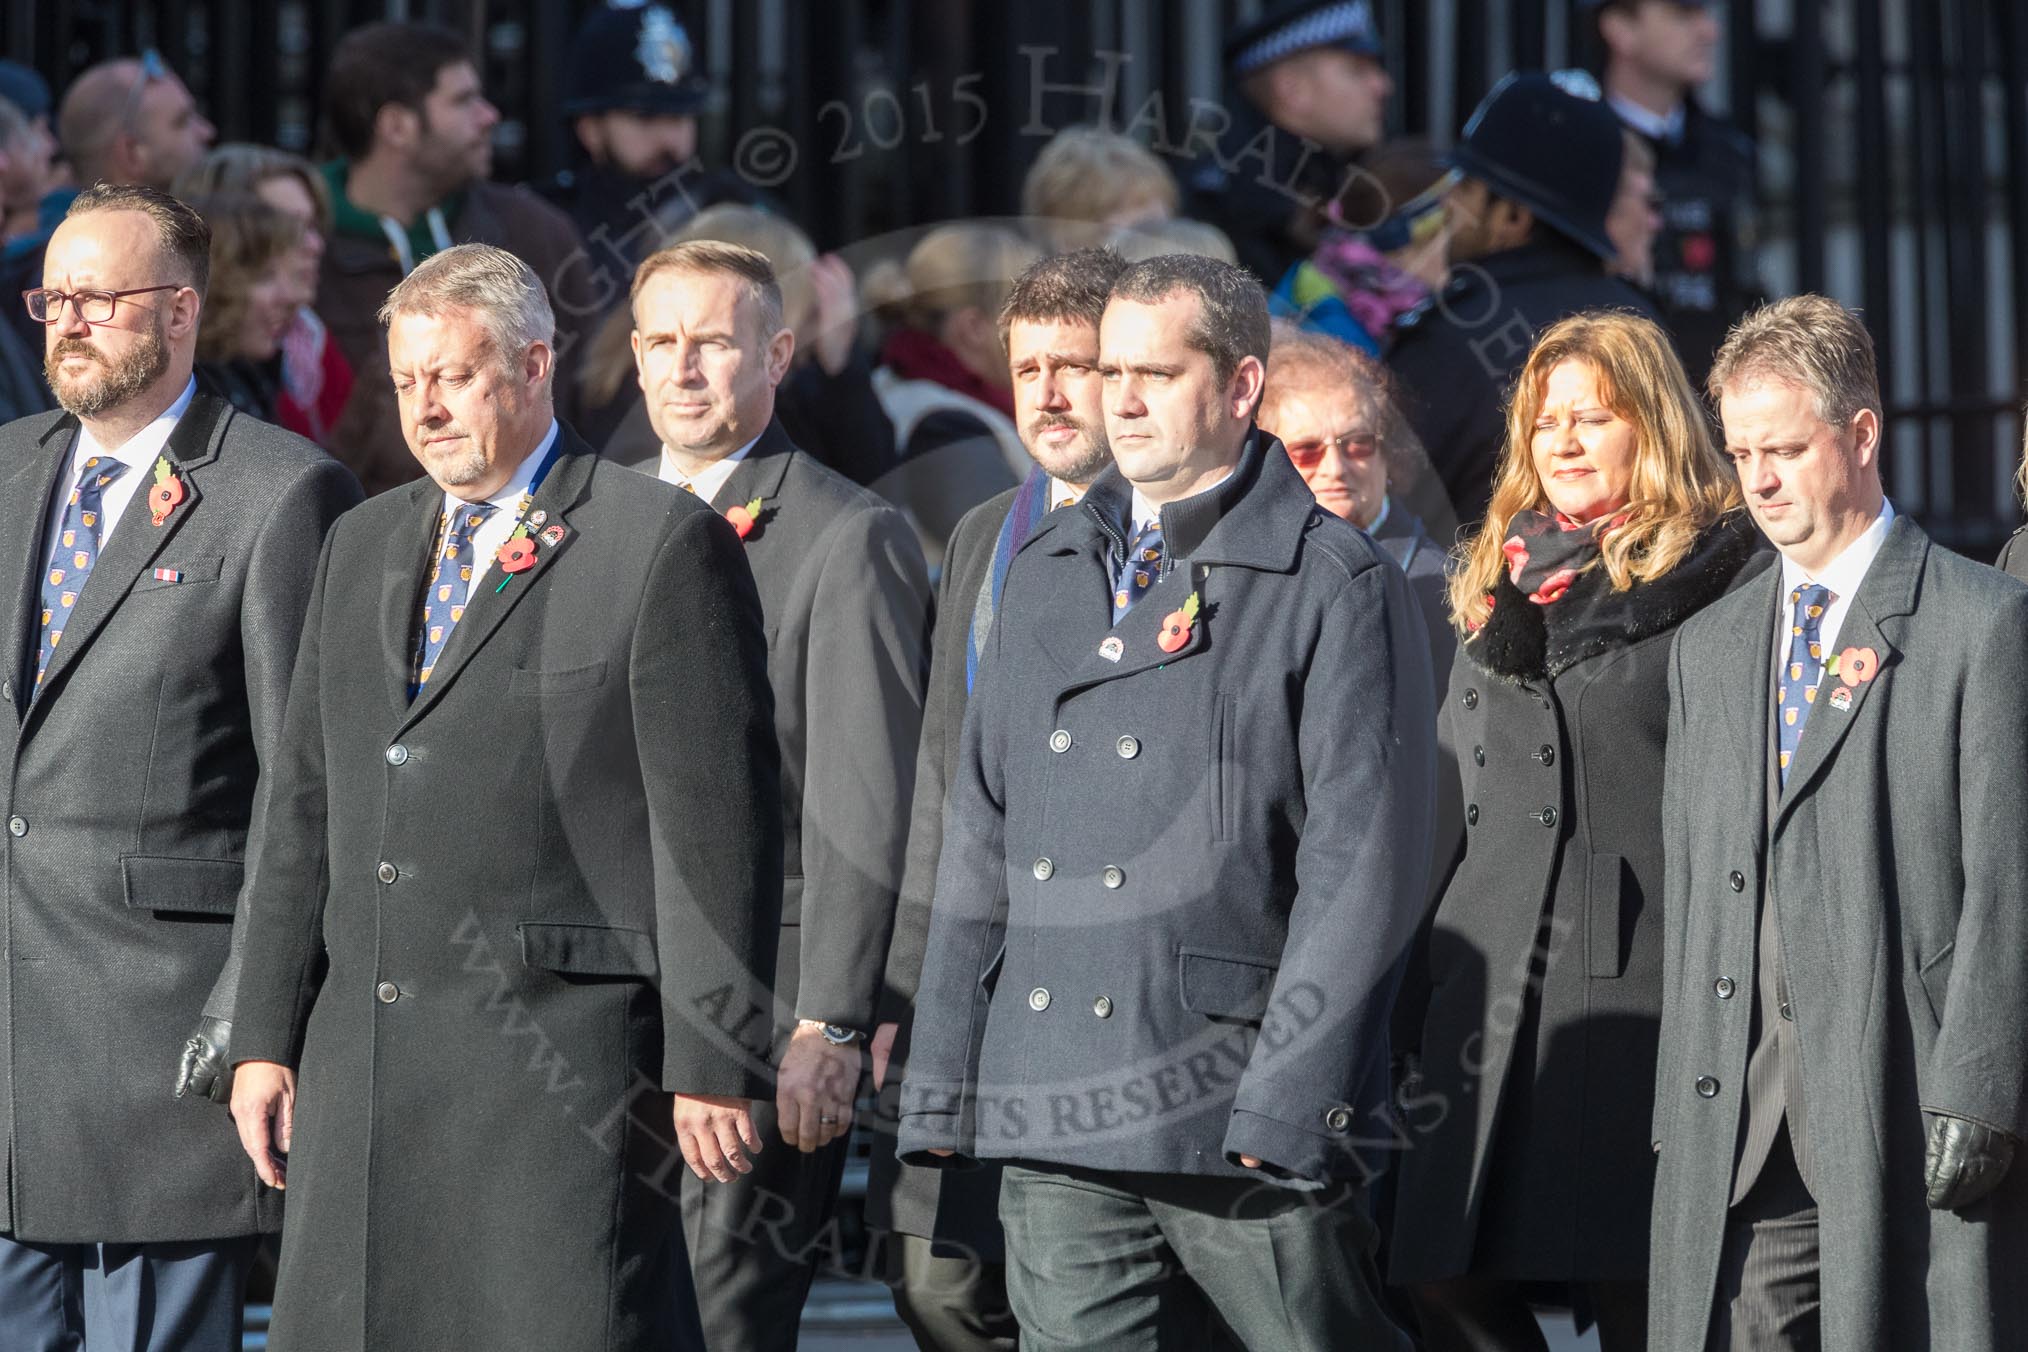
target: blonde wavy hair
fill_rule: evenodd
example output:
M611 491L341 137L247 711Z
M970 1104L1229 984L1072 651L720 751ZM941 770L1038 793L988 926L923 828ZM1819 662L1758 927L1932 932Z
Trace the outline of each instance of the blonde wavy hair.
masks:
M1460 544L1448 594L1453 625L1468 635L1483 625L1492 608L1491 592L1508 565L1501 549L1514 516L1525 510L1552 510L1534 464L1533 437L1549 374L1565 360L1583 361L1595 371L1606 406L1634 427L1637 439L1627 519L1603 537L1599 561L1617 592L1665 575L1687 556L1701 532L1741 502L1736 476L1717 451L1709 422L1666 335L1654 322L1632 312L1599 310L1568 317L1542 332L1517 378L1508 409L1506 441L1485 523Z

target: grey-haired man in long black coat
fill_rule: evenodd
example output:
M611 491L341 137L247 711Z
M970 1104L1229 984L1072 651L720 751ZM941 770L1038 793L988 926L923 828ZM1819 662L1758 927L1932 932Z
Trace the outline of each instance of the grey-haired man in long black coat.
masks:
M1422 903L1434 757L1433 701L1424 629L1399 567L1363 534L1321 510L1277 443L1251 426L1268 342L1265 296L1240 269L1174 255L1132 266L1115 282L1100 333L1106 421L1116 460L1076 508L1045 517L1014 557L966 716L959 774L953 782L903 1101L900 1151L913 1162L1002 1159L1009 1291L1027 1348L1156 1348L1189 1283L1249 1347L1407 1346L1376 1303L1361 1143L1386 1139L1387 1014Z

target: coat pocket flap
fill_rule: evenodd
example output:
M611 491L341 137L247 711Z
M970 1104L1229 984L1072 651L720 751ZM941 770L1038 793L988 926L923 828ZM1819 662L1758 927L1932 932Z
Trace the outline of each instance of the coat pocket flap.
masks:
M1616 854L1595 854L1589 860L1587 943L1589 976L1596 978L1619 978L1624 972L1622 948L1623 892L1623 857Z
M978 986L990 997L997 984L1006 957L1006 946L1002 944L984 966L978 979Z
M601 661L587 666L558 670L514 669L510 674L509 693L516 695L554 695L593 689L605 683L606 663Z
M133 855L121 856L125 900L127 906L162 913L231 917L235 912L245 870L242 861Z
M641 931L620 927L566 923L522 922L515 925L524 963L530 967L572 975L655 978L660 970L652 936Z
M136 592L161 588L216 582L222 575L224 560L222 556L179 561L163 558L156 561L136 582L133 588Z
M1265 1015L1278 971L1278 963L1271 960L1212 953L1186 948L1179 950L1179 987L1183 1007L1208 1016L1256 1020Z
M1933 1015L1940 1027L1945 1012L1955 949L1955 940L1946 944L1918 968L1918 979Z

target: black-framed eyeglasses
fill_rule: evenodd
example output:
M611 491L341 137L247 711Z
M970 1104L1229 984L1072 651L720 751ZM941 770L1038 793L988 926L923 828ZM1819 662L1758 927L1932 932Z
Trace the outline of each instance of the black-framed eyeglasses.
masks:
M103 290L89 290L68 293L48 288L26 290L22 294L30 319L47 325L60 322L64 303L68 301L82 321L88 324L106 323L112 319L119 301L123 298L165 290L181 290L181 284L164 284L154 286L113 291Z
M140 54L141 76L130 89L124 108L120 124L123 131L130 133L134 130L134 121L138 113L142 97L150 84L169 78L169 71L158 50L151 48Z

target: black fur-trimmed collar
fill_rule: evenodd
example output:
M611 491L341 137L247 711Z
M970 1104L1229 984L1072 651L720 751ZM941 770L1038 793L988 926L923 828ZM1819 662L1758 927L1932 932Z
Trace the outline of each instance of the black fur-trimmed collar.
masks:
M1512 682L1552 679L1582 661L1674 628L1766 563L1763 539L1743 512L1735 510L1705 530L1685 559L1664 576L1621 592L1614 591L1603 565L1585 571L1559 600L1545 606L1531 603L1502 572L1494 588L1494 607L1484 626L1462 646L1477 667L1496 678Z

